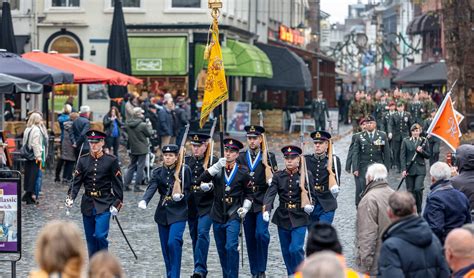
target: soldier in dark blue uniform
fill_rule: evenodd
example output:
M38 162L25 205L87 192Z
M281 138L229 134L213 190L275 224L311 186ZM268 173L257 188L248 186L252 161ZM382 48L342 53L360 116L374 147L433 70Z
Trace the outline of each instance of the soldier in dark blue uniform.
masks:
M302 190L300 186L300 174L299 169L302 150L296 146L287 146L281 149L285 159L286 169L276 172L273 177L272 182L264 197L264 205L262 217L264 221L269 221L270 215L276 195L279 194L279 206L276 210L273 217L272 222L278 226L278 231L281 249L287 271L288 276L294 275L298 266L304 259L304 241L308 224L310 223L309 216L315 208L311 203L302 204ZM313 176L308 171L309 184L314 184ZM309 194L314 197L314 188L309 186Z
M337 184L329 188L328 156L329 141L331 137L330 133L323 131L315 131L310 135L313 140L315 148L315 153L305 156L307 168L312 174L314 179L314 187L316 199L315 202L315 209L311 215L311 222L324 222L332 224L337 206L337 202L336 198L339 191L339 187ZM333 155L332 166L332 172L337 175L337 181L340 181L341 165L339 158L335 155Z
M192 173L191 182L190 195L188 199L188 224L190 235L192 239L194 258L194 271L192 278L207 277L207 259L210 241L209 233L212 224L212 220L209 214L211 209L213 200L212 183L202 183L198 182L199 176L206 170L204 166L206 153L209 146L208 141L210 135L199 133L190 133L189 137L192 149L192 155L185 158L186 163L190 168ZM218 158L213 155L212 162L217 162Z
M73 185L69 190L66 202L66 207L71 207L80 190L81 186L84 185L85 191L81 201L81 212L83 215L83 221L89 256L90 257L100 250L108 249L108 240L107 240L111 215L117 215L122 205L123 199L123 183L122 174L119 166L118 159L114 156L103 152L104 141L106 134L100 131L90 130L86 134L90 148L90 153L81 156L78 161L74 176Z
M213 203L210 214L213 221L213 228L217 250L218 252L224 278L237 278L239 270L239 262L238 241L240 230L240 223L252 206L252 193L249 187L249 173L247 168L237 162L239 150L243 148L243 144L239 141L231 138L224 139L225 153L225 158L220 158L219 161L205 171L200 177L198 181L207 183L212 181L214 197Z
M315 129L318 130L325 130L326 128L326 117L329 118L328 107L327 102L323 97L323 92L319 91L317 95L317 99L313 99L311 106L312 110L312 112L315 122Z
M268 248L270 240L270 235L268 229L268 222L263 221L262 216L262 211L263 199L271 180L267 180L265 173L265 166L262 159L263 155L261 147L263 138L262 135L266 130L260 126L253 125L244 127L247 133L248 150L239 154L238 162L242 165L247 165L250 172L250 187L253 193L253 203L252 208L247 214L244 221L244 228L247 250L252 277L265 277L265 273L267 264L268 252ZM268 152L267 162L272 171L278 171L277 162L273 153Z
M191 178L191 172L188 166L184 165L178 169L178 160L179 146L171 144L162 147L163 159L163 166L154 170L148 187L142 199L138 204L139 208L146 209L147 205L158 190L160 198L154 217L155 221L158 225L158 229L162 252L166 268L167 278L179 278L180 276L182 251L183 235L187 218L187 198L189 195L189 190ZM181 182L181 193L173 193L175 182L175 172L178 170Z

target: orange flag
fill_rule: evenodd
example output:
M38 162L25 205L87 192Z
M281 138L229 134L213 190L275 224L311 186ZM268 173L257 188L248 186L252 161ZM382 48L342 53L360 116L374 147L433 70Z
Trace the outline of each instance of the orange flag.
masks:
M454 109L451 97L450 91L446 96L438 110L430 126L427 131L427 133L437 137L442 140L454 151L460 144L460 138L462 135L459 126L458 118Z

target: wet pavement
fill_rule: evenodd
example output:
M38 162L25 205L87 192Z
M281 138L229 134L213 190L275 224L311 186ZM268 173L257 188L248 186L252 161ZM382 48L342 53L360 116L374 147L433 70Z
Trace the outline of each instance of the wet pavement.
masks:
M125 270L128 277L165 277L165 268L161 253L157 225L153 219L154 213L159 199L157 194L152 200L145 211L136 207L142 196L142 193L125 192L124 206L119 215L120 221L125 232L138 256L138 260L135 260L120 232L116 223L111 223L109 237L110 245L109 250L119 258ZM53 176L51 172L46 172L43 183L43 192L38 205L22 205L22 243L23 249L22 258L17 265L17 277L27 277L30 270L37 268L34 259L34 246L39 229L48 221L55 219L69 220L75 222L83 232L82 221L79 205L80 197L76 198L76 203L67 216L64 201L69 186L53 182ZM334 225L338 232L348 264L352 266L354 262L355 252L354 246L355 232L355 219L356 211L354 203L355 186L353 176L342 171L341 182L341 192L338 198L338 208L335 215ZM267 271L267 277L286 277L286 271L280 249L276 226L270 223L270 231L271 237ZM290 136L283 134L273 136L269 135L268 142L271 151L276 152L279 168L284 168L280 148L288 144L299 144L299 134L295 133ZM181 277L189 277L193 271L193 261L191 239L186 227L184 238ZM340 157L343 170L351 137L350 126L340 126L341 137L335 143L335 153ZM209 252L208 265L209 277L221 277L222 275L218 257L211 229L211 244ZM10 262L0 262L0 277L10 277ZM240 269L240 277L250 277L249 265L247 255L244 251L244 267ZM398 184L400 175L391 171L389 181L394 189ZM305 148L307 153L312 150L309 144ZM426 189L429 185L428 176L425 181ZM0 259L4 259L6 255L0 255ZM305 139L309 141L309 135Z

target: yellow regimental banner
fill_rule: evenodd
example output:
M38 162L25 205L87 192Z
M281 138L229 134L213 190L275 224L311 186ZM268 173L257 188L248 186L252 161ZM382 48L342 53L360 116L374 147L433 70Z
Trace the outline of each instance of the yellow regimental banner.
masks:
M222 103L228 99L228 91L226 81L223 61L221 49L219 42L219 35L217 19L214 19L211 32L212 32L212 39L205 51L209 50L209 55L208 70L205 85L204 95L200 119L200 127L202 128L206 122L211 112Z

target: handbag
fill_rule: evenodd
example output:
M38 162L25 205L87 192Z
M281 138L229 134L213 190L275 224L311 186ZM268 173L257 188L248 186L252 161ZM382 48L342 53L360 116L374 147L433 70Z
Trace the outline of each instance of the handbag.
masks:
M21 157L27 160L32 161L30 160L35 160L35 155L33 151L29 146L29 141L31 130L28 134L27 140L25 144L20 148L20 153Z

